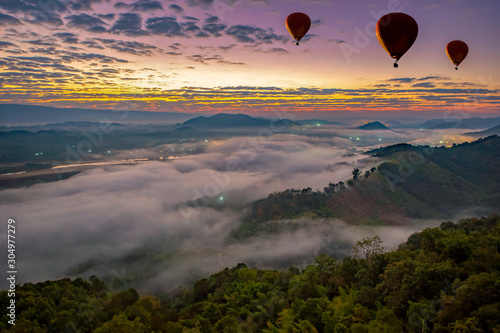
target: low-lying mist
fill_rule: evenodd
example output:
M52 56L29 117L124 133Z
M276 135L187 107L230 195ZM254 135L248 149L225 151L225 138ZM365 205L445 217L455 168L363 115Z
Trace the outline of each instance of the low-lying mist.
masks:
M339 138L321 138L280 134L267 138L240 137L218 142L209 142L205 153L161 162L154 162L131 166L116 166L92 169L60 182L37 184L27 188L9 189L0 192L0 215L16 219L16 249L20 282L34 282L52 279L81 276L87 278L92 274L114 280L118 287L135 287L142 291L170 290L241 262L261 268L282 268L292 265L304 266L311 263L318 253L327 253L338 258L351 254L352 245L363 237L377 234L381 236L387 249L394 248L416 230L420 230L426 225L420 222L412 226L393 228L383 227L355 228L337 220L306 220L282 221L282 223L296 223L302 226L296 230L234 242L228 241L229 234L238 227L244 212L238 208L245 204L265 197L270 193L290 188L306 188L321 189L330 182L344 181L352 176L353 167L369 168L379 163L376 159L356 154L351 141ZM219 196L222 209L217 210L206 207L186 207L181 204L204 196ZM5 288L7 283L3 280L0 288ZM439 222L429 221L430 226Z

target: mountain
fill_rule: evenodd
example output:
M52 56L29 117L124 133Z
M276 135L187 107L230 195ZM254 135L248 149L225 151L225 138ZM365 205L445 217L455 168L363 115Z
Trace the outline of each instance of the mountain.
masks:
M282 192L270 194L267 198L252 203L249 210L238 231L234 233L234 238L245 238L262 232L266 233L280 231L284 224L279 220L289 220L301 217L318 218L337 218L349 223L359 225L368 224L397 225L406 224L412 219L424 219L447 218L467 209L478 211L482 214L497 211L500 206L500 165L497 160L500 153L500 137L495 136L470 143L466 143L449 148L433 148L426 146L413 146L406 144L395 145L369 152L383 161L379 166L368 171L361 171L359 176L344 183L330 184L321 191L314 191L310 188L300 190L290 189Z
M185 126L193 128L201 128L205 129L218 128L251 127L268 127L273 126L273 128L280 127L300 126L300 124L286 119L275 120L254 118L244 114L229 114L221 113L216 115L207 117L208 116L202 116L191 119L179 125L180 126Z
M500 135L500 125L498 125L494 127L486 130L477 132L472 132L466 133L463 135L470 136L477 138L482 138L494 135Z
M500 125L500 117L492 118L484 118L475 117L471 118L467 118L463 119L459 118L439 119L435 119L427 121L417 126L418 128L425 129L453 129L451 128L460 129L481 129L488 128L492 126Z
M361 126L357 127L356 128L356 129L367 130L391 130L390 128L383 124L377 121L373 122L371 122Z
M341 123L337 121L330 121L322 119L305 119L301 120L297 120L296 122L303 125L316 126L325 125L342 126L342 123Z
M5 104L0 104L0 125L40 124L49 123L61 123L70 121L105 122L170 122L172 123L186 120L192 118L191 114L164 112L132 111L124 110L104 110L71 108L58 108L45 106L31 105Z

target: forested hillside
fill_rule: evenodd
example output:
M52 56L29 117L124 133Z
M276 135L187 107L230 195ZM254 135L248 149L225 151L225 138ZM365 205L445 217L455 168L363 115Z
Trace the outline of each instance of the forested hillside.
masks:
M337 261L325 254L319 254L314 263L301 271L294 267L281 271L249 268L242 264L197 281L192 287L185 289L179 288L167 294L155 295L140 295L133 289L118 291L97 278L51 281L36 284L26 283L16 289L16 326L7 326L5 319L0 322L0 330L12 332L167 332L171 333L194 332L470 332L500 332L500 215L462 220L457 223L445 222L438 228L426 229L409 237L396 251L383 253L379 237L367 238L359 241L354 248L357 257L348 257ZM3 291L0 298L0 307L5 309L9 303L7 292Z
M266 198L253 203L239 230L234 234L234 238L243 238L257 234L278 231L284 225L276 221L304 216L309 217L325 217L338 218L348 223L360 225L393 225L404 224L408 219L445 218L466 209L478 211L482 214L495 213L500 204L500 137L494 136L488 138L447 148L443 147L413 146L406 144L396 145L368 152L374 156L382 158L384 162L369 170L353 169L353 177L345 182L325 184L323 191L314 191L310 188L304 189L292 189L271 194Z

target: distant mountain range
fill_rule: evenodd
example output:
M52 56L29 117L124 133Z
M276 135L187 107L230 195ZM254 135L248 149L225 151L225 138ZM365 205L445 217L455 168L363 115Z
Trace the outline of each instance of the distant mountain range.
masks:
M465 135L477 138L482 138L494 135L500 135L500 125L498 125L494 127L483 131L475 132L470 132L463 134Z
M356 129L367 130L391 130L390 128L383 124L377 121L373 122L371 122L358 127L356 127Z
M271 194L267 198L252 203L248 213L239 228L234 234L234 238L243 238L262 233L275 233L288 227L293 228L294 219L302 217L313 218L337 218L349 223L359 225L402 225L408 223L410 219L424 219L447 218L467 209L482 214L494 213L500 206L500 165L497 160L500 155L500 137L495 136L469 143L465 143L451 148L431 148L427 146L414 146L407 144L400 144L368 152L385 161L376 168L361 171L357 178L335 184L329 183L321 192L310 189L293 189ZM290 220L286 224L282 220Z
M483 129L498 125L500 125L500 117L492 118L484 118L475 117L471 118L467 118L463 119L458 118L442 119L435 119L427 121L417 126L417 128L428 129Z
M180 126L204 129L250 127L268 127L272 126L273 128L297 126L302 126L299 123L285 119L276 120L270 119L262 119L256 118L243 114L229 114L221 113L213 116L202 116L191 119L177 126Z
M88 122L99 122L103 121L110 122L168 122L172 123L186 120L192 118L193 115L183 113L161 112L136 111L116 110L103 110L70 108L58 108L45 106L31 105L5 104L0 104L0 126L12 125L31 124L61 123L74 121L75 122L85 121Z

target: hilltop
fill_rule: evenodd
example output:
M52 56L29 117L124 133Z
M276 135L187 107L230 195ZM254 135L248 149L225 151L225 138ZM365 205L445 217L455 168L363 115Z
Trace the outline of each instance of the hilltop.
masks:
M276 119L262 119L256 118L243 114L229 114L222 113L212 116L200 116L189 120L177 126L185 126L193 128L201 128L205 129L220 128L251 127L281 127L300 126L300 124L286 119L274 120Z
M284 226L279 221L302 217L319 218L337 218L351 224L390 225L405 224L411 219L445 218L467 209L485 212L494 212L500 205L500 166L497 159L500 154L500 138L496 136L448 148L442 147L412 146L405 143L367 152L383 161L380 165L369 170L353 170L353 178L345 182L325 184L323 191L314 191L310 188L297 190L293 189L271 194L266 198L252 203L249 212L234 237L238 238L247 237L258 233L277 232Z
M371 122L358 127L356 127L356 129L367 130L391 130L390 128L383 124L378 121L374 121L376 122Z

